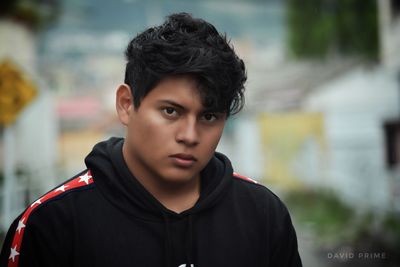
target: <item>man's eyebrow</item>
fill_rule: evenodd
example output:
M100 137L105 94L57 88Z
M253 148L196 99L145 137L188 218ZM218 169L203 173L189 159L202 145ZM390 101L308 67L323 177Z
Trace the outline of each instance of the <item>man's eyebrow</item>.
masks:
M179 104L172 100L166 99L162 100L159 100L158 103L162 104L166 104L171 105L175 107L183 110L187 110L188 109L180 104ZM202 113L209 113L222 114L220 115L224 114L224 112L215 110L216 109L208 108L204 108L199 112Z
M186 109L185 107L179 104L174 101L170 100L159 100L161 101L157 101L161 104L168 104L176 107L182 109Z

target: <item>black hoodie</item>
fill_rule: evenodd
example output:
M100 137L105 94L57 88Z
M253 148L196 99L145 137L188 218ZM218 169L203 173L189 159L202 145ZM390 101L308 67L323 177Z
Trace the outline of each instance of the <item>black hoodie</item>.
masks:
M195 206L179 214L167 209L144 188L130 172L122 156L123 139L111 138L109 141L98 143L84 161L89 168L46 194L33 203L14 221L9 230L0 255L0 266L68 267L75 266L89 267L87 266L190 267L236 266L269 267L302 266L298 252L296 235L287 210L283 203L271 191L248 178L233 173L230 161L223 155L217 152L201 174L201 195Z

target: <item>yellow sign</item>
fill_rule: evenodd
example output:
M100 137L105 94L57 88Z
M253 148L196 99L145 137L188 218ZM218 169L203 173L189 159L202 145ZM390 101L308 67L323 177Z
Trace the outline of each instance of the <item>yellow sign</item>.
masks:
M28 103L30 103L37 94L37 90L35 86L29 81L25 78L23 74L12 62L8 61L3 61L0 65L0 125L8 125L14 122L18 116L18 115Z
M268 182L287 187L295 188L301 186L301 182L297 177L295 169L296 162L301 159L304 148L313 143L318 144L319 149L314 152L317 153L318 159L322 159L322 153L326 148L323 121L323 114L319 113L299 113L265 113L259 116L259 124L261 131L263 149L266 160L264 173ZM313 168L317 169L321 166L312 166Z

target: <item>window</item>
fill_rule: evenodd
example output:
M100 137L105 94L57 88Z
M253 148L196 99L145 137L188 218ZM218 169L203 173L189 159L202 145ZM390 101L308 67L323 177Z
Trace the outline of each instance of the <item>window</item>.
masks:
M386 150L386 161L387 165L389 168L393 168L397 166L400 166L400 120L396 120L398 121L392 121L385 123L384 128L385 132Z

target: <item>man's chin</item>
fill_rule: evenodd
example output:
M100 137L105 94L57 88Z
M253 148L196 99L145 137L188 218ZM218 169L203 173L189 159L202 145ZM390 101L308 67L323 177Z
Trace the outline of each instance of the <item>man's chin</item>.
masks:
M177 186L181 185L185 185L196 182L199 176L199 173L193 173L193 171L185 170L174 170L173 172L167 173L161 177L163 181L166 185Z

